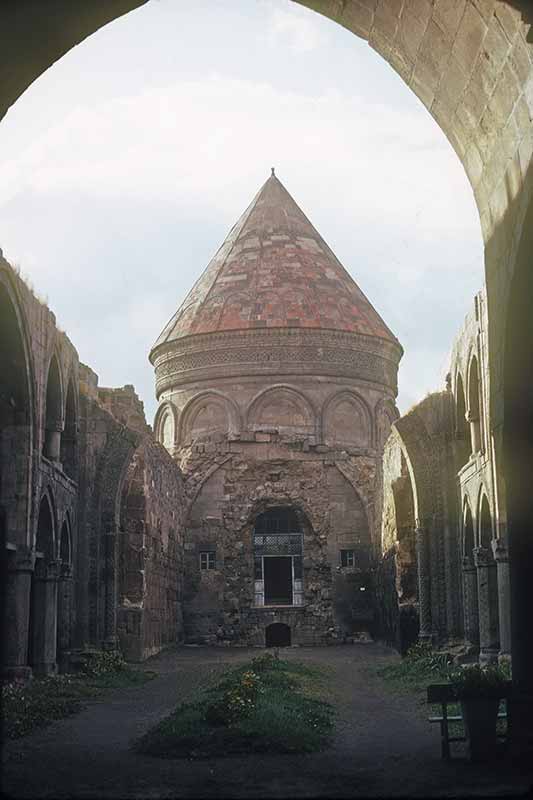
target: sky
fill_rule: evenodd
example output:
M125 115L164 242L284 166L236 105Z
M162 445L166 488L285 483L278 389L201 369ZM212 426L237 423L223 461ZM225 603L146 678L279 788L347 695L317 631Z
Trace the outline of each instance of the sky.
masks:
M331 21L288 0L196 0L192 5L168 0L154 0L110 24L74 48L32 84L0 124L0 248L40 295L45 298L84 361L98 374L100 386L135 385L151 424L156 408L153 369L147 360L150 347L275 165L277 175L400 340L405 350L399 373L399 408L403 412L428 392L443 389L452 342L483 281L483 249L478 215L470 185L454 150L425 108L386 62L363 41Z

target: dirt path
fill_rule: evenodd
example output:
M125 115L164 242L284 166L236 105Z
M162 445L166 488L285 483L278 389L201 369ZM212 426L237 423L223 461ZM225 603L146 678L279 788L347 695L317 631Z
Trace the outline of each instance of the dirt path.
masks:
M8 743L4 748L3 790L14 797L137 798L247 798L354 797L500 796L526 792L533 778L514 774L499 763L481 767L457 760L448 764L441 761L438 730L427 723L425 709L415 706L412 697L398 696L384 690L381 680L368 676L368 666L397 657L377 643L342 647L289 649L282 651L283 657L323 664L332 673L330 701L336 706L338 717L334 746L323 753L304 755L278 755L219 758L199 761L157 759L132 752L131 742L173 709L180 699L190 698L228 666L255 656L261 651L206 648L181 648L151 659L144 667L158 672L158 677L141 688L113 690L104 702L93 702L80 715L57 723L22 740Z

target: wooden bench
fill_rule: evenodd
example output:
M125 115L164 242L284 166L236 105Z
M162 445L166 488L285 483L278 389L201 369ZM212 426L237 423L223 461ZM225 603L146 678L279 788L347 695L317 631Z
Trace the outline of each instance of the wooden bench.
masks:
M448 705L457 702L452 686L449 684L433 684L428 686L427 691L427 704L440 704L442 713L438 716L430 716L428 719L430 723L439 723L441 736L441 755L443 759L450 759L450 742L466 741L466 736L450 736L448 727L450 722L462 722L462 715L448 715ZM511 695L512 682L508 681L502 686L501 693L501 699L506 699L506 711L498 713L498 719L507 719L507 735L499 734L500 738L506 738L509 732L510 720L510 706L509 702Z

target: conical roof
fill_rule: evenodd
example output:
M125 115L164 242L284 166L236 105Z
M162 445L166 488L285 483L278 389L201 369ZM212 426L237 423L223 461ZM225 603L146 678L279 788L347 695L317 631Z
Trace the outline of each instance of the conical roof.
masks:
M368 300L282 184L272 170L272 174L235 225L179 309L166 326L154 346L154 350L165 344L191 335L259 328L300 328L336 330L378 337L398 344L397 340Z

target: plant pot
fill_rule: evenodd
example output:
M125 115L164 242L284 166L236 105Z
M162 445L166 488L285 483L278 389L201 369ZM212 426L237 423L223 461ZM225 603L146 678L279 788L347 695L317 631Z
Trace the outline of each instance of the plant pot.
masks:
M474 697L461 699L462 714L468 748L471 761L485 761L493 758L497 750L497 741L496 732L499 704L500 700L496 697Z

